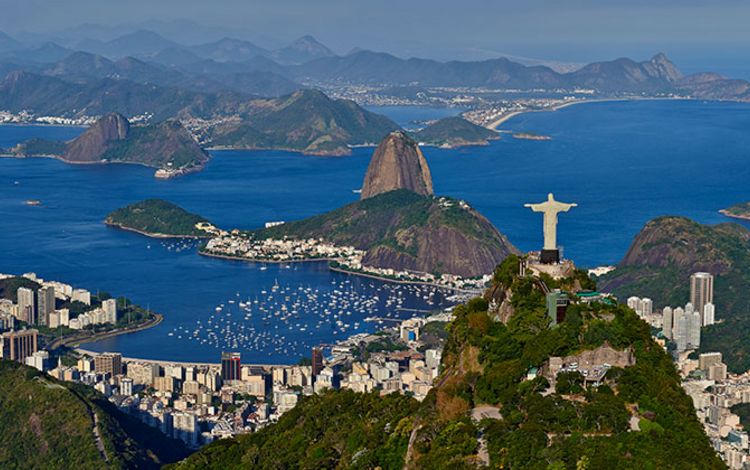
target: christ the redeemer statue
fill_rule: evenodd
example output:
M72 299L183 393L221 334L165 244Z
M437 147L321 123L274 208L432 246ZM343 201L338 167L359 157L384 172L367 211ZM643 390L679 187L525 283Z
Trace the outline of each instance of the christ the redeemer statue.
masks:
M577 207L577 204L573 203L569 204L560 202L555 200L553 194L549 192L547 201L536 204L525 204L524 207L530 208L535 212L540 212L544 213L543 225L544 237L544 245L542 253L542 262L555 262L559 261L559 254L557 250L556 229L559 212L566 212L573 207Z

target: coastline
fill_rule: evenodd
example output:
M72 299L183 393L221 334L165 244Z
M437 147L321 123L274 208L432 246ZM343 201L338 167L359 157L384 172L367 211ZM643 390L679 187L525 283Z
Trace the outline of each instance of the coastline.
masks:
M750 215L742 215L730 213L727 209L722 209L718 211L718 212L725 216L741 220L745 220L750 221Z
M329 262L336 261L336 259L328 258L302 259L277 261L279 260L265 260L226 255L221 255L205 252L199 250L198 253L204 256L235 261L241 261L255 263L288 264L286 263L303 263L326 262L330 271L392 283L410 285L424 285L467 294L476 293L476 291L447 286L425 281L408 281L379 276L375 274L357 272L331 266Z
M156 313L151 313L155 316L152 320L130 327L97 333L90 335L72 335L72 336L53 339L47 346L51 351L62 346L76 346L81 344L92 343L112 337L142 331L159 325L164 319L163 315Z
M198 250L198 254L203 256L235 261L241 261L253 263L285 264L296 263L305 263L324 262L329 263L336 260L335 259L329 258L315 258L305 259L283 260L271 260L250 258L238 256L226 255L222 255Z
M192 235L174 235L158 233L154 233L142 231L134 228L128 227L118 223L110 222L106 220L102 222L106 225L106 226L120 230L136 233L150 238L163 239L194 239L196 240L210 238L212 237L209 235L202 236Z
M335 267L329 265L329 270L349 275L358 276L397 284L416 285L424 285L451 291L470 294L476 294L478 291L462 289L454 287L446 286L435 283L424 281L410 281L400 280L379 276L375 274L363 273L357 272Z
M651 98L645 97L626 97L622 98L609 98L593 99L571 100L568 102L562 103L543 109L534 109L515 111L505 115L490 123L487 127L492 130L499 131L498 127L507 121L521 114L543 112L551 112L563 109L572 106L581 104L594 103L620 102L641 101L677 101L694 100L693 98L669 97L655 97Z
M115 164L130 165L136 165L155 170L163 170L164 168L153 166L142 162L130 161L108 161L104 160L94 161L73 161L66 159L61 155L49 154L21 155L10 153L0 153L0 158L30 159L33 158L47 158L57 160L70 165L111 165ZM170 176L166 178L162 178L154 177L157 179L170 179L179 176L181 176L196 172L202 171L205 167L206 162L192 167L175 170L176 174Z

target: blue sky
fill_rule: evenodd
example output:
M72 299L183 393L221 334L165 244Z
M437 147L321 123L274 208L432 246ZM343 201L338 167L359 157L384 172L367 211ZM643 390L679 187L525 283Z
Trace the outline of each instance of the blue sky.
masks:
M707 1L687 0L533 0L529 1L465 0L452 1L400 0L265 0L135 0L121 1L99 0L0 0L0 30L25 37L27 32L48 33L86 23L110 26L150 26L183 41L197 42L226 34L252 40L268 47L276 46L309 32L341 54L357 46L386 51L402 56L469 59L508 55L582 62L625 56L643 59L658 51L664 51L686 67L743 67L750 57L750 2L742 0ZM180 27L180 20L196 22L202 27Z

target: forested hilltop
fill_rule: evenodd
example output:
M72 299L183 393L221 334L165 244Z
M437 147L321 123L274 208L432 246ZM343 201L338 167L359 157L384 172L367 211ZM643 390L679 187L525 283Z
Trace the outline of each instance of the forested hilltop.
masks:
M193 214L170 202L159 199L147 199L113 211L105 219L105 224L127 230L131 230L148 236L161 237L192 237L201 238L211 236L207 232L196 227L198 223L209 223L206 219L198 215Z
M512 254L495 270L492 286L485 295L457 308L443 356L442 371L432 391L422 403L400 396L361 395L341 391L304 399L293 411L257 434L211 444L179 464L174 468L369 468L398 469L473 468L481 463L492 468L535 469L615 469L622 468L717 469L725 467L708 443L669 356L650 336L650 328L629 308L609 302L584 302L574 293L593 284L581 271L561 281L518 275L519 258ZM625 358L623 364L604 364L605 375L594 382L572 368L551 375L552 358L586 357L599 354ZM547 316L543 286L572 292L565 319L554 327Z

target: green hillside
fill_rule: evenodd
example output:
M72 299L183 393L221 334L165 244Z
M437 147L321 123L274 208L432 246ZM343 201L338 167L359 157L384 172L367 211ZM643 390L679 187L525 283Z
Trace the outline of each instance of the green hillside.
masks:
M737 224L727 223L713 226L703 225L683 217L662 217L648 222L634 240L628 252L615 271L603 277L600 282L603 288L614 293L623 299L632 295L650 297L658 308L668 305L681 306L689 302L689 276L696 271L710 272L716 276L714 290L717 320L724 321L702 330L701 351L721 351L730 371L743 372L750 367L750 344L747 340L750 329L750 299L746 294L750 286L750 231Z
M476 298L456 309L443 357L442 370L435 387L421 404L396 396L359 395L342 391L308 399L278 422L257 434L211 444L175 468L246 468L315 469L320 468L451 469L474 468L483 461L491 468L534 469L720 469L725 467L709 444L669 356L650 338L650 328L625 306L573 303L568 309L565 322L550 328L539 278L517 276L519 257L509 256L496 271L494 284L484 298ZM562 372L553 386L543 376L527 379L529 369L544 366L550 357L575 354L607 344L619 351L631 351L635 365L609 368L600 385L584 385L581 373ZM490 300L496 300L513 312L506 325L488 310ZM472 409L494 409L495 417L472 420ZM561 285L576 285L572 279L561 281Z
M181 237L208 237L208 233L196 228L195 224L208 222L203 217L188 212L176 205L162 199L147 199L113 211L105 219L105 224L122 228L137 231L147 235Z
M419 403L412 398L396 394L380 397L377 393L361 394L350 391L341 391L305 398L292 410L283 415L278 423L255 433L213 443L184 461L168 468L180 469L234 469L259 468L289 469L296 468L306 469L341 468L364 469L377 468L397 470L401 468L412 424L411 415L418 410Z
M257 238L280 238L285 236L299 239L322 238L336 244L353 246L367 251L364 261L366 265L435 273L448 273L466 276L475 276L488 273L506 256L516 250L505 237L491 223L475 210L451 198L420 195L402 188L359 201L321 215L254 232Z
M0 430L0 468L46 469L51 468L97 469L154 468L185 457L188 453L181 442L166 438L157 429L151 428L137 420L120 412L100 394L87 386L59 382L31 368L7 361L0 361ZM94 432L94 421L100 438L99 445Z

